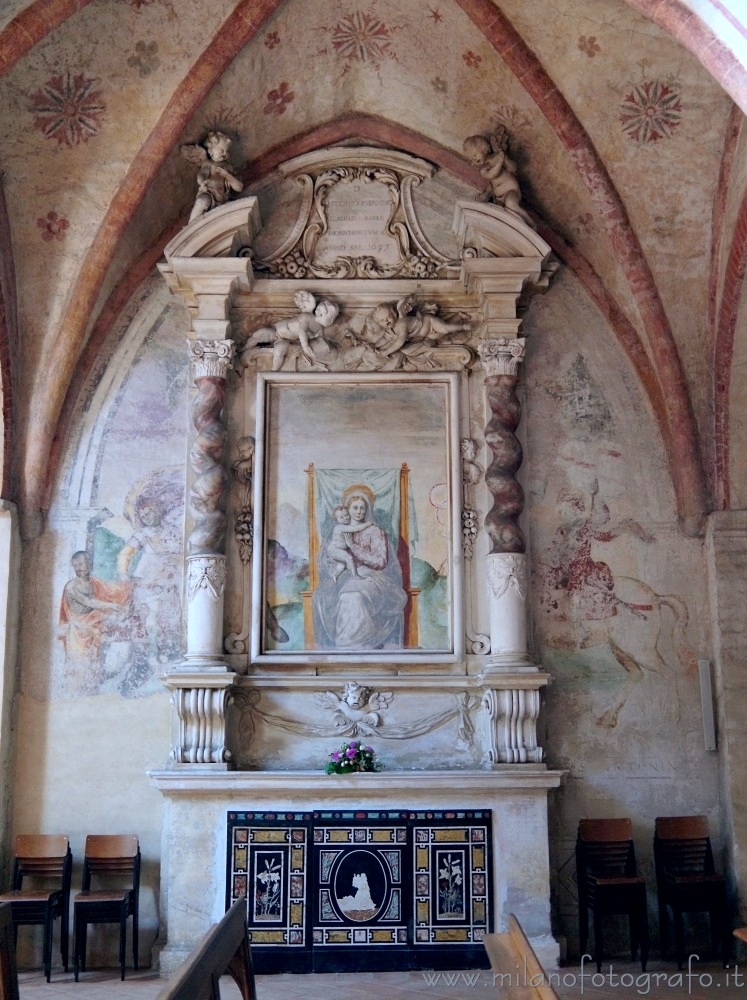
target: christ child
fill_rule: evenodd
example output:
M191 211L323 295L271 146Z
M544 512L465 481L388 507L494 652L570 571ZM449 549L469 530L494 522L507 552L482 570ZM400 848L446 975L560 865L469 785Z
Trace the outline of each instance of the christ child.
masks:
M327 549L330 559L339 565L332 573L335 582L346 567L352 576L359 576L353 555L348 547L351 533L359 531L370 526L371 522L367 521L356 525L351 525L351 517L348 508L343 505L337 505L332 512L332 516L335 522Z

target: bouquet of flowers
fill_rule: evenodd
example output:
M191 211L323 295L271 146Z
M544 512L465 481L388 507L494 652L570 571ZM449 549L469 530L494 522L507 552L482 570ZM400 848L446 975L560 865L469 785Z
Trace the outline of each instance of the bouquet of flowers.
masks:
M330 759L325 768L326 774L346 774L364 771L376 771L380 769L380 765L376 758L375 752L371 746L364 745L361 741L352 740L341 744L339 748L330 752Z

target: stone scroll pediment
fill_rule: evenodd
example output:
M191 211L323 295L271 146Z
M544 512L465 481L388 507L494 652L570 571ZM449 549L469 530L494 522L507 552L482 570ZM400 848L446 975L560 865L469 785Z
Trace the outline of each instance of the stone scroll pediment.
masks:
M286 238L270 252L260 256L238 234L231 251L234 256L251 256L255 273L272 277L298 279L386 278L427 280L458 277L462 259L450 257L437 250L420 225L413 198L413 189L435 174L435 167L422 160L397 151L364 146L360 147L340 147L317 151L290 160L278 168L281 176L295 180L302 190L297 215Z

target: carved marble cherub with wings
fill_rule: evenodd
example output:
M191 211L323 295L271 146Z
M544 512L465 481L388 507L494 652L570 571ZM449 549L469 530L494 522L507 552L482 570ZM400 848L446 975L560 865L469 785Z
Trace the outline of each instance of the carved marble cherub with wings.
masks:
M332 710L335 720L343 724L355 721L375 728L381 724L381 713L389 707L393 697L392 692L377 692L350 680L339 695L331 691L321 692L316 695L316 700L319 705Z
M219 131L211 131L202 144L185 144L180 147L180 152L185 159L199 167L197 178L197 195L189 219L189 223L200 217L208 211L227 202L232 192L240 193L243 189L243 185L234 174L229 167L221 165L227 160L231 141L230 137Z

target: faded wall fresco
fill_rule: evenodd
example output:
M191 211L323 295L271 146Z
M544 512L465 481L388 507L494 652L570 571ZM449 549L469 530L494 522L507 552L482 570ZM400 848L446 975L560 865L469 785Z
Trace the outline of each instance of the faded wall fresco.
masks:
M549 764L569 770L563 787L552 803L552 849L557 882L555 900L559 932L568 938L571 955L578 943L574 848L578 819L589 816L631 816L642 870L650 874L654 817L705 811L718 844L716 758L703 747L697 659L708 655L707 597L701 544L679 534L663 446L622 353L609 341L602 320L574 287L573 279L563 274L549 297L534 302L527 324L529 350L526 365L527 460L524 470L532 564L534 637L537 658L553 677L544 709Z
M36 695L67 699L113 692L130 699L164 691L159 676L182 654L182 592L187 368L184 344L185 318L157 282L149 284L140 294L106 369L91 380L84 412L80 413L82 443L70 457L64 489L49 517L55 532L55 593L50 594L56 623L48 678L40 676L38 667L32 665L25 683Z

